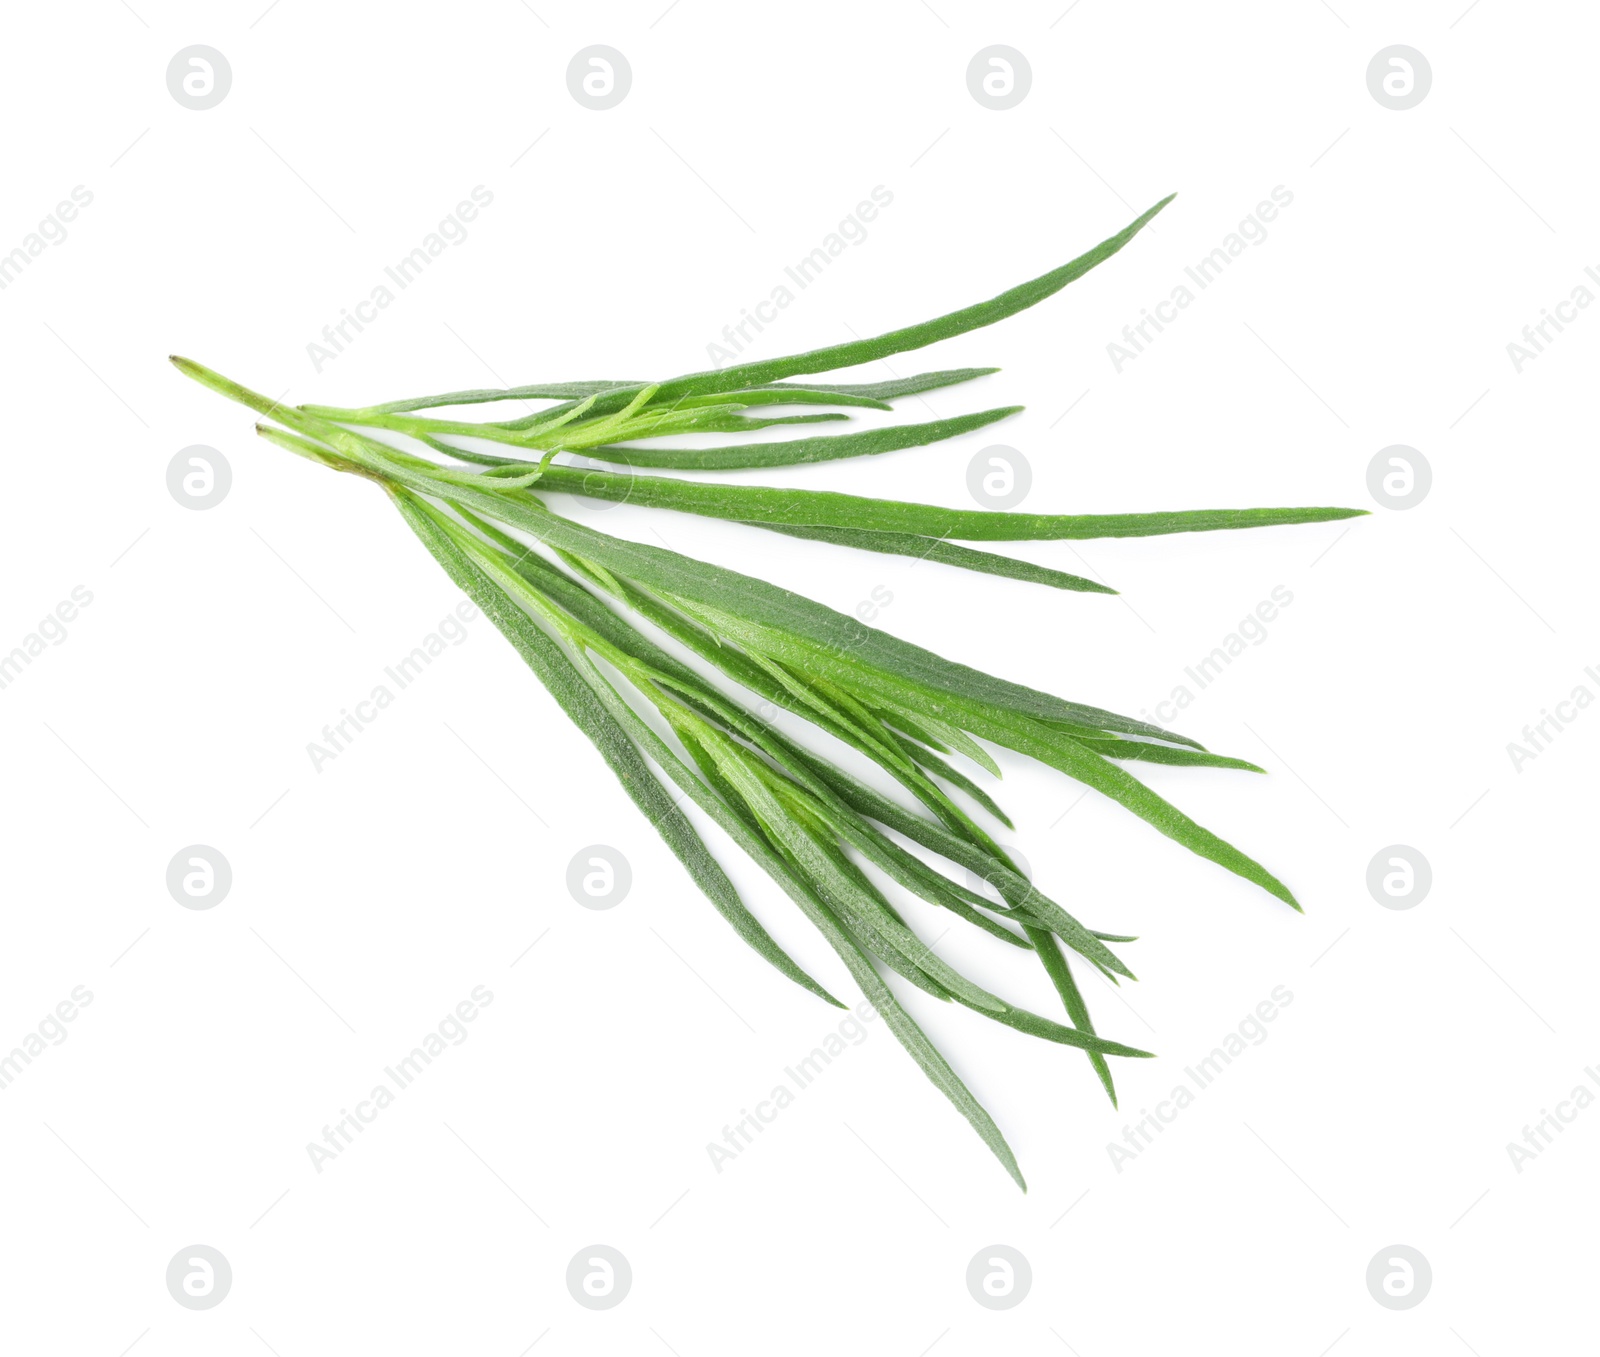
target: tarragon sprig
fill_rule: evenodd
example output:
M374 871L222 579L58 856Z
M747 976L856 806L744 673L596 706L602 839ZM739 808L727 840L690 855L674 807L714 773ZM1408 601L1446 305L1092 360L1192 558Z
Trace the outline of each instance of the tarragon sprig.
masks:
M957 760L998 776L985 740L1034 757L1114 799L1177 842L1299 908L1289 888L1257 862L1196 823L1125 770L1130 761L1260 770L1155 725L1016 684L950 660L750 575L600 532L553 511L545 495L573 493L731 520L839 545L914 556L1075 591L1112 592L1096 582L956 543L1162 534L1324 521L1359 511L1327 508L1224 510L1105 515L1003 513L635 474L639 466L691 473L824 462L903 451L985 428L1021 407L797 439L660 449L648 440L682 434L738 434L779 424L831 421L995 372L969 367L862 385L796 380L914 349L1004 318L1051 295L1121 249L1170 199L1076 260L986 302L868 340L656 382L574 382L448 393L364 407L284 406L185 358L172 360L188 375L268 418L261 434L301 456L381 484L416 537L509 640L602 756L708 898L746 943L788 978L832 1003L840 1002L780 947L745 905L661 778L708 813L812 921L921 1068L971 1123L1020 1186L1023 1177L998 1127L900 1004L876 968L1027 1034L1083 1050L1114 1104L1109 1058L1148 1054L1096 1034L1069 956L1112 981L1133 975L1112 947L1133 939L1090 928L1025 878L976 816L1005 814ZM1071 1025L1040 1016L974 983L920 938L865 865L911 896L1040 959ZM913 811L782 732L709 676L708 669L761 703L784 708L873 762L915 801ZM472 421L427 412L511 400L556 402L510 420ZM641 718L619 683L662 718L670 740ZM556 463L574 452L621 471ZM963 884L951 871L974 873L999 899ZM783 406L810 408L795 416L764 413Z

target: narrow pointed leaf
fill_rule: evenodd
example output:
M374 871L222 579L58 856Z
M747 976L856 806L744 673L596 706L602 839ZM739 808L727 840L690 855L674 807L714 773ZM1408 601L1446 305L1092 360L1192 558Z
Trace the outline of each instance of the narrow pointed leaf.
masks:
M912 758L930 774L956 787L1009 829L1014 828L1013 822L1004 811L985 790L958 770L931 753L911 753Z
M1038 954L1076 1028L1091 1034L1095 1031L1086 1003L1072 974L1068 960L1062 953L1053 935L1044 930L1028 928L1025 932ZM1088 1056L1091 1065L1106 1091L1114 1109L1117 1105L1117 1096L1112 1075L1104 1055L1091 1051Z
M1092 1058L1112 1055L1128 1058L1153 1058L1153 1053L1102 1038L1092 1032L1066 1026L1025 1009L1012 1006L1002 1013L987 1013L983 1015L1030 1035L1088 1052ZM966 1002L955 996L957 1002Z
M625 445L588 447L586 456L633 466L688 470L727 470L796 465L879 454L931 444L987 426L1019 411L1022 407L1012 406L918 424L898 425L855 432L773 442L698 448L671 449Z
M965 368L934 371L876 383L860 384L840 384L825 382L810 382L799 384L776 383L766 389L802 389L825 393L840 393L889 402L905 397L955 385L998 372L999 368Z
M1008 511L970 510L856 496L836 492L698 482L550 465L541 483L541 491L579 494L598 499L773 526L820 527L978 541L1067 540L1145 536L1317 523L1364 515L1366 510L1331 507L1299 507L1093 515L1028 514ZM788 444L758 445L780 450Z
M674 409L690 409L729 403L743 407L773 405L810 404L888 410L893 408L887 401L870 396L839 391L778 384L709 395L684 397L672 403Z
M1126 761L1144 761L1163 765L1224 768L1263 773L1264 769L1245 760L1204 751L1155 744L1147 742L1109 738L1097 739L1085 736L1075 736L1078 742L1106 757Z
M1004 745L1046 763L1115 800L1182 846L1259 886L1299 911L1301 907L1286 885L1256 861L1199 824L1120 767L1071 738L1005 712L978 713L970 711L971 729Z
M1115 595L1118 591L1104 584L1031 562L977 550L939 539L920 535L872 530L765 523L751 524L795 537L886 554L900 555L1069 591L1101 593Z
M1170 194L1114 235L1072 261L990 299L930 320L871 338L828 347L785 358L760 361L685 376L662 384L659 398L666 402L682 394L723 391L769 383L793 376L823 372L869 363L996 323L1046 299L1118 252L1176 196Z

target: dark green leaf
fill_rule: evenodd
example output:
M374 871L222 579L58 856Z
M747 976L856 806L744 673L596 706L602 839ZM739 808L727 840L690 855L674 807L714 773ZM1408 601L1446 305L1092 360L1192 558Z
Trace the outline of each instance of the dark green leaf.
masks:
M1075 1027L1092 1035L1095 1030L1088 1009L1065 956L1061 952L1053 935L1044 930L1029 928L1024 931L1034 945ZM1104 1055L1090 1051L1088 1058L1115 1108L1117 1099L1113 1078Z

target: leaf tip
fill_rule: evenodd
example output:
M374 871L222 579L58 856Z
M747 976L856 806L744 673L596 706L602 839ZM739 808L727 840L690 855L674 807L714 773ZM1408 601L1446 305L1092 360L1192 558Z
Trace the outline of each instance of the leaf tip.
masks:
M1267 874L1267 880L1261 883L1273 895L1287 904L1298 913L1305 914L1304 909L1286 885Z

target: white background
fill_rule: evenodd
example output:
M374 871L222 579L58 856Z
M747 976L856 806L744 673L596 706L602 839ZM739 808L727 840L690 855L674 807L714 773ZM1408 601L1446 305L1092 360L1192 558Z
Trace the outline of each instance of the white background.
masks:
M1589 1320L1598 1111L1585 1112L1519 1174L1506 1150L1597 1062L1590 709L1519 773L1506 747L1600 662L1593 626L1593 312L1517 373L1505 347L1598 265L1592 162L1594 17L1577 4L1073 4L613 4L330 5L97 1L12 9L1 63L7 170L0 248L15 247L79 184L94 202L0 294L9 440L1 648L10 650L79 585L94 599L0 697L7 802L0 1047L10 1049L79 984L94 1001L1 1095L3 1348L26 1353L620 1353L853 1352L1501 1354L1579 1350ZM1029 409L996 431L860 464L795 469L781 481L967 506L966 464L989 441L1020 448L1034 470L1029 510L1092 511L1335 503L1375 509L1353 524L1015 550L1109 577L1124 599L1076 595L623 507L602 526L746 568L846 611L884 587L882 627L998 673L1124 712L1152 708L1277 585L1294 601L1178 724L1271 775L1152 769L1150 783L1283 876L1307 906L1303 918L1050 771L1007 756L1001 796L1037 881L1099 927L1142 935L1126 952L1140 984L1087 990L1103 1031L1162 1057L1116 1064L1123 1111L1110 1108L1082 1057L925 1002L911 1005L1007 1132L1031 1184L1022 1196L878 1023L720 1174L705 1149L839 1022L735 939L508 646L481 620L338 759L315 772L305 747L455 606L456 593L371 487L309 466L251 436L252 416L183 380L164 360L184 352L287 400L351 404L502 382L681 373L879 184L894 202L750 350L767 357L899 326L987 296L1074 256L1174 189L1178 200L1123 254L1035 311L894 365L897 371L992 363L1000 375L926 398L938 415L1017 402ZM478 984L495 996L469 1033L319 1175L305 1149ZM319 374L305 348L480 184L494 195L467 235ZM1118 374L1106 347L1281 184L1294 202L1194 305ZM1278 985L1294 1000L1240 1060L1120 1173L1106 1149ZM752 908L829 985L848 981L780 893L713 834ZM627 855L634 886L611 912L578 909L563 884L569 859L596 842ZM567 1260L595 1242L622 1250L635 1278L622 1306L595 1314L567 1294ZM205 1313L177 1306L163 1282L170 1257L203 1242L231 1261L232 1293ZM179 909L164 884L172 855L199 842L227 856L234 885L214 910ZM1434 477L1419 508L1387 512L1367 494L1367 463L1395 442L1420 449ZM968 95L967 62L995 42L1026 54L1034 85L1019 107L995 113ZM1380 909L1364 885L1369 860L1393 843L1427 856L1434 887L1414 910ZM634 84L618 108L595 113L568 94L567 62L594 42L625 53ZM1012 1311L980 1308L963 1280L971 1257L997 1243L1028 1257L1033 1291ZM1395 113L1367 92L1369 58L1395 42L1424 52L1434 85L1420 106ZM197 42L227 55L233 88L208 112L182 108L164 84L170 57ZM1395 1313L1368 1295L1368 1260L1393 1243L1421 1250L1434 1272L1425 1302ZM224 454L234 482L218 508L192 512L167 492L167 463L197 442ZM1036 967L953 933L963 966L1044 1012L1054 1003Z

